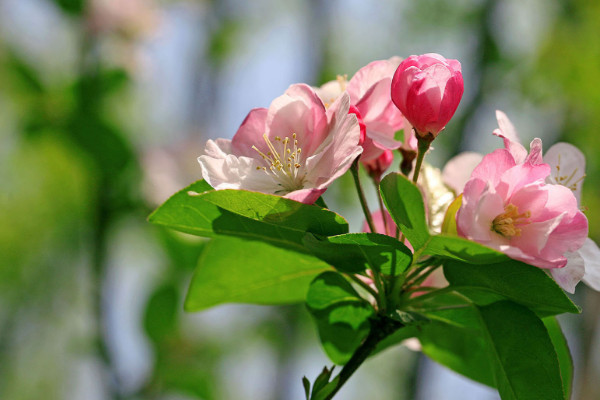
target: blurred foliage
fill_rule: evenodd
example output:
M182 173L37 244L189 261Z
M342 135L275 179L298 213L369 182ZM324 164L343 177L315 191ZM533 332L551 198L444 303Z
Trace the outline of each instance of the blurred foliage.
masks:
M526 92L540 102L559 108L563 116L561 131L561 140L574 144L582 150L586 156L587 166L583 203L590 210L587 214L590 224L590 237L600 240L600 212L597 212L597 206L600 202L600 160L595 156L600 150L600 143L597 138L600 124L600 77L598 73L600 66L600 30L597 22L600 17L600 3L589 0L561 1L557 22L548 36L541 49L535 74L525 86Z

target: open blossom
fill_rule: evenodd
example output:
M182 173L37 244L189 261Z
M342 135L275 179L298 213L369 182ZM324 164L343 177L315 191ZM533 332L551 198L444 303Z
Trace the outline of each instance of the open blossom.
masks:
M245 119L232 140L220 139L208 141L203 155L198 158L204 179L215 189L243 189L278 195L309 204L317 200L330 184L347 170L363 150L359 145L360 129L355 115L349 113L349 97L344 93L327 109L311 87L304 84L294 84L285 93L273 101L268 109L262 108L253 109Z
M433 140L446 125L454 114L460 102L464 89L460 63L456 60L446 59L438 54L430 53L417 56L413 55L404 60L398 67L393 77L391 89L391 96L394 103L415 129L419 137Z
M361 161L368 161L378 157L386 149L392 150L401 146L402 142L395 140L395 133L402 128L404 119L402 115L392 102L390 91L392 77L400 61L400 57L394 57L387 60L380 60L374 61L362 68L348 81L340 75L336 81L331 81L318 88L317 92L326 105L333 103L342 92L346 91L350 97L350 102L359 111L366 126L366 139L363 145L364 151L361 157Z
M550 166L544 163L538 164L534 163L535 151L522 164L518 164L507 149L499 149L484 157L482 161L474 170L464 189L462 205L457 214L457 227L459 234L505 253L512 258L543 268L560 268L568 263L564 253L577 251L583 244L588 234L587 218L579 211L576 198L568 188L560 185L545 184L545 180L550 174ZM531 146L537 149L536 139Z
M519 142L513 126L503 113L497 112L500 129L493 132L504 140L505 147L483 157L481 162L474 170L464 188L462 205L457 215L457 227L459 234L504 252L511 257L542 268L561 268L567 264L567 255L578 251L586 240L588 230L587 219L579 209L577 199L569 187L550 183L552 167L542 161L542 142L538 139L532 141L529 154Z
M505 147L517 164L527 161L536 164L547 163L550 167L550 173L546 178L546 184L561 185L571 190L577 201L578 206L581 207L581 190L585 173L585 157L576 147L566 143L558 143L554 145L542 156L542 150L541 141L534 141L533 155L528 156L528 152L520 141L518 133L504 112L496 111L499 128L492 133L503 139ZM581 281L600 292L600 250L593 240L587 238L579 250L566 252L567 264L562 268L552 268L550 271L553 277L559 285L570 293L574 293L576 285ZM444 181L458 193L462 193L466 183L469 179L472 169L483 159L483 155L468 152L460 154L448 162L444 169Z

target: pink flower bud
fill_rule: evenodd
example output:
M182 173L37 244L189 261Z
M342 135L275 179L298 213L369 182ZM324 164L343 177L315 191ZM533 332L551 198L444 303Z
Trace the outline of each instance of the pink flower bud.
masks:
M370 176L374 178L379 179L384 172L389 168L392 163L394 158L393 154L391 150L384 150L384 152L378 157L374 159L366 161L363 161L363 164Z
M415 129L419 138L433 140L445 126L454 114L460 102L464 89L460 63L456 60L446 59L438 54L431 53L417 56L410 56L401 63L394 74L391 87L391 96L394 103Z
M352 105L350 105L348 114L354 114L357 116L358 122L360 129L360 136L359 143L358 143L361 147L364 143L366 138L366 126L360 112L356 106Z

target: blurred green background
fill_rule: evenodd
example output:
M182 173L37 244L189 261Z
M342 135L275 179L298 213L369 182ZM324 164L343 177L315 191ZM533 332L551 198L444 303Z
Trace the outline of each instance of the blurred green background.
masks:
M422 0L418 1L262 0L248 2L241 0L0 0L0 398L9 400L42 399L226 399L287 400L303 398L300 378L305 374L312 380L328 362L319 347L311 321L302 306L278 307L222 306L201 314L183 314L181 303L203 241L159 229L146 222L146 216L172 193L201 177L196 159L208 138L231 137L251 107L265 107L291 83L302 82L317 85L345 73L349 76L372 60L434 51L462 62L466 93L455 117L437 141L429 161L438 167L461 150L488 152L502 144L490 134L495 127L494 109L505 110L526 142L542 136L547 148L558 139L578 145L588 161L584 197L592 238L600 241L600 139L600 3L590 0ZM339 395L340 399L496 399L495 392L464 381L400 346L368 362ZM576 363L574 399L600 399L600 295L580 285L574 298L584 313L562 319ZM347 203L349 179L343 178L327 192L327 202L349 219L354 230L361 228L357 204Z

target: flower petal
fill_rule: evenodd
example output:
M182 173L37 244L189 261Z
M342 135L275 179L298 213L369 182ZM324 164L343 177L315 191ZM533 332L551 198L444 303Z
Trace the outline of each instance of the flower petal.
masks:
M493 131L493 134L503 139L505 147L513 156L517 164L523 162L527 156L527 151L521 143L517 132L512 123L508 118L505 113L499 110L496 110L496 116L499 127L500 128Z
M567 259L567 264L563 267L550 269L550 273L559 286L560 286L569 293L574 293L576 285L579 283L584 275L585 271L584 261L579 252L569 253L565 255Z
M266 121L268 110L264 108L255 108L248 113L232 140L232 151L227 152L238 156L255 157L258 153L252 148L255 146L265 153L268 151L262 135L266 132Z
M483 159L483 155L473 152L463 152L449 160L444 167L442 174L443 181L454 190L456 194L462 193L466 183L470 178L472 173L475 168Z
M600 250L594 241L588 238L582 247L579 252L585 263L585 273L582 279L585 284L597 291L600 291Z
M567 143L557 143L550 148L543 157L545 162L551 166L551 174L547 180L550 183L564 185L573 191L579 205L581 201L581 192L584 176L585 178L585 157L581 151L574 146Z

